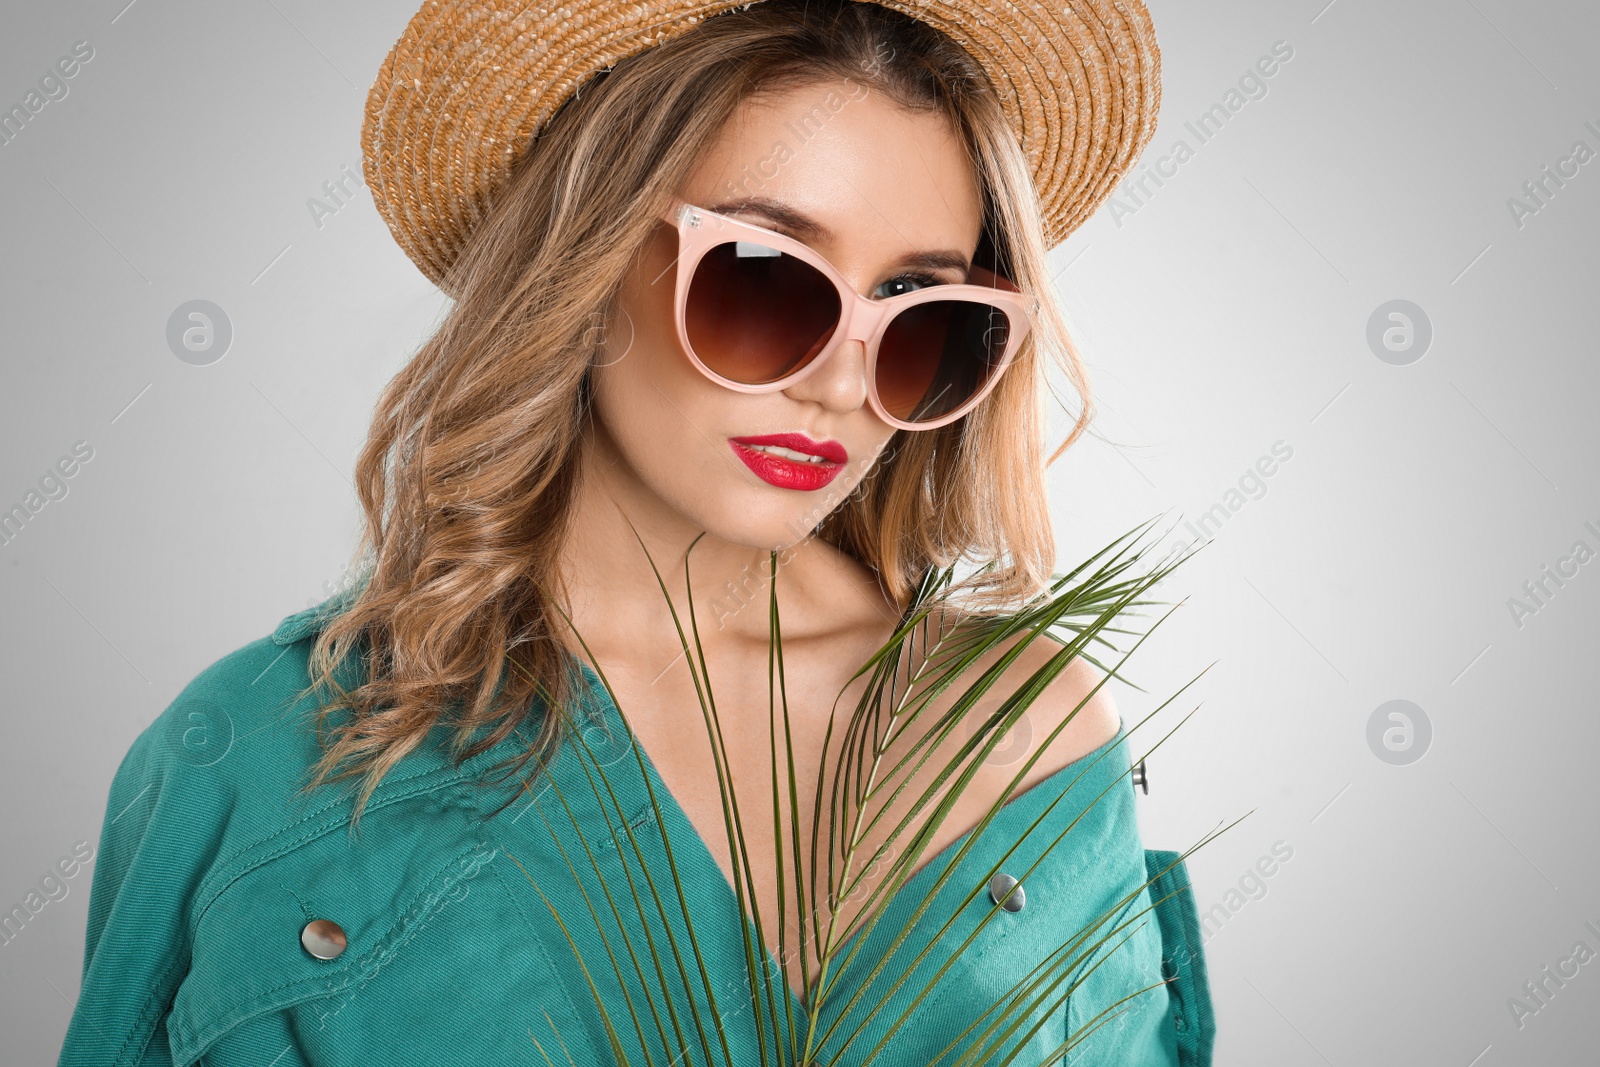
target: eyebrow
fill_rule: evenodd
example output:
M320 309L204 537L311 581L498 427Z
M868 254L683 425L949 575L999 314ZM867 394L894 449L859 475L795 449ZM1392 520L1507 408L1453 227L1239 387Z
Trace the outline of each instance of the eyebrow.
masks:
M754 213L762 216L770 223L770 227L807 244L832 243L835 237L830 229L815 219L781 202L764 197L748 197L719 201L705 209L720 214ZM971 264L968 257L952 250L910 252L890 265L921 267L932 270L949 269L961 272L963 279L970 274Z

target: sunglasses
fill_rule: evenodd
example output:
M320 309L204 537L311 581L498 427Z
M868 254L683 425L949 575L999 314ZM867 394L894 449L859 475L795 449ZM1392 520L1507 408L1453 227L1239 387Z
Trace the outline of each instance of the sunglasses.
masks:
M983 267L971 267L972 283L935 285L884 299L870 299L855 292L840 272L809 246L776 232L676 200L660 216L677 229L679 245L673 310L680 344L696 367L714 381L736 391L755 394L781 390L809 376L849 339L865 342L869 404L882 420L901 429L920 430L944 426L971 411L992 390L1030 330L1038 304L1005 278Z

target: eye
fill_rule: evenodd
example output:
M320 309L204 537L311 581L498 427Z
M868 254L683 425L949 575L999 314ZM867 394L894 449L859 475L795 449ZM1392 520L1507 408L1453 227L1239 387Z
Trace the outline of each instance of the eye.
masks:
M943 284L937 277L924 273L905 273L888 280L878 287L878 295L885 298L896 296L922 288ZM885 288L891 291L884 292Z

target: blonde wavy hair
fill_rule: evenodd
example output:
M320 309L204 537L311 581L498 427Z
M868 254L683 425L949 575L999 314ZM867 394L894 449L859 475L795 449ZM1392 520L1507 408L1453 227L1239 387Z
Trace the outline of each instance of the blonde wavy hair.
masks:
M358 593L320 630L311 652L313 687L327 686L334 696L317 713L323 751L306 792L327 781L362 778L356 820L383 776L441 725L450 730L452 757L462 761L500 743L533 714L536 695L564 709L578 683L560 633L558 551L569 532L599 326L665 205L745 97L824 80L851 79L913 111L944 114L965 145L982 193L985 231L976 258L1040 299L1036 324L1013 365L978 409L944 428L898 434L860 485L811 532L874 571L887 594L904 605L927 570L971 558L992 564L958 584L974 612L1017 604L1047 586L1056 557L1044 469L1079 437L1092 419L1088 382L1051 283L1040 207L1029 164L983 70L957 43L926 24L873 3L766 0L715 17L594 77L539 132L443 283L454 303L439 327L383 392L354 473L366 524L355 558ZM1076 390L1081 409L1066 440L1045 460L1044 371L1053 360ZM562 742L563 716L544 715L534 744L510 763L508 774L535 760L530 785ZM334 674L353 657L361 674L347 690Z

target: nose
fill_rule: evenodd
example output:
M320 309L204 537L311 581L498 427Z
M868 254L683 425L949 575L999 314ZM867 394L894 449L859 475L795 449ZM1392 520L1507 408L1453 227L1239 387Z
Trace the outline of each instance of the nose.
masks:
M820 403L831 411L846 413L859 409L867 400L868 393L866 377L866 346L864 341L857 339L847 339L810 374L784 390L784 394L797 401Z

